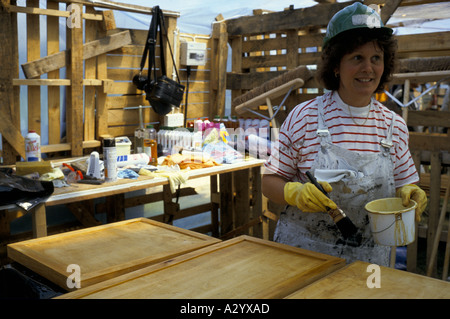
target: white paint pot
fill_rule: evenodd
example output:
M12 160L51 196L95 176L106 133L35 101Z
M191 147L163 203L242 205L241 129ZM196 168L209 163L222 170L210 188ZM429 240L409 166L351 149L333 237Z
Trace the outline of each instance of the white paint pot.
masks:
M375 242L380 245L393 246L404 246L414 241L415 237L415 212L416 202L411 199L408 206L403 206L401 198L385 198L372 201L366 204L365 208L368 212L370 226Z

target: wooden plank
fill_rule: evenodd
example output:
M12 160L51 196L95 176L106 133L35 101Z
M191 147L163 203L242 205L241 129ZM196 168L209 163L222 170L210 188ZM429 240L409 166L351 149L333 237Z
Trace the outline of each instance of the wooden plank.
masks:
M57 298L97 298L101 299L132 298L136 299L145 298L174 298L191 299L196 298L205 299L278 298L283 297L316 280L342 267L345 260L281 244L247 236L240 237L210 246L134 272L76 291L61 296Z
M60 2L71 3L77 3L82 4L86 6L92 6L109 9L119 9L122 11L139 13L148 14L152 14L152 8L133 4L122 3L114 2L116 1L102 0L101 2L97 1L95 2L83 0L60 0ZM163 10L164 15L175 17L179 17L180 13L175 11L167 10Z
M211 175L210 178L210 183L211 211L211 215L212 235L215 237L219 237L219 215L220 199L220 195L218 192L218 190L217 175Z
M40 58L40 25L39 16L35 15L27 15L26 19L27 23L26 27L27 31L27 61L32 61ZM28 126L28 130L33 130L41 136L41 99L40 101L41 94L40 87L28 87ZM30 7L39 7L39 0L31 0L26 3Z
M261 167L255 167L250 170L252 177L250 181L251 185L251 216L253 220L260 218L262 218L263 207L263 203L261 182ZM259 237L257 238L262 238L263 234L263 226L262 222L255 225L252 229L252 236Z
M245 19L241 18L231 19L226 21L227 25L227 31L230 36L234 36L246 34L256 34L302 28L312 26L321 26L325 27L334 14L349 4L346 3L338 3L334 4L324 4L311 7L264 14L245 17Z
M33 236L34 238L38 238L47 236L47 225L46 218L45 203L40 203L34 207L31 211L32 215L32 228Z
M233 230L233 218L234 214L233 195L233 174L231 171L230 173L219 174L220 205L220 235L223 236L229 232Z
M426 133L410 132L410 138L409 145L411 150L434 151L450 151L450 134L429 133L429 134Z
M97 99L96 101L97 105L95 121L96 121L96 132L95 137L99 138L108 134L107 113L107 108L106 104L107 92L104 87L102 88L97 88L96 95ZM97 77L103 80L108 79L106 57L106 53L102 53L97 58ZM98 36L102 37L106 36L106 31L98 30ZM120 136L118 135L112 135L115 136Z
M70 143L61 143L57 144L41 145L41 152L42 154L47 153L51 153L65 151L70 151L72 148ZM99 147L101 146L101 142L97 140L88 140L86 141L82 141L82 147L83 149L88 148L94 148Z
M390 1L385 1L384 5L381 9L379 13L382 21L385 26L393 14L395 12L402 1L403 0L392 0ZM369 3L366 4L369 5Z
M405 53L424 52L441 51L450 50L450 32L436 32L434 33L419 34L407 35L401 35L397 36L399 57L402 58Z
M20 156L25 159L25 146L24 139L22 135L20 130L15 126L14 126L12 122L7 120L2 120L4 121L0 121L0 131L2 135ZM10 118L10 115L6 113L6 108L0 108L0 118L5 119ZM0 103L2 101L0 96Z
M427 231L427 265L429 265L431 261L430 259L431 257L432 248L437 229L438 222L440 209L440 198L441 176L441 160L439 151L435 151L431 153L431 160L430 164L431 168L430 180L431 180L429 200L428 208ZM437 264L434 260L433 275L435 277L437 270Z
M53 9L43 9L30 7L26 7L11 5L10 8L11 12L24 13L31 15L45 15L49 17L63 17L67 18L70 17L71 13L67 11L61 11L57 8L53 7ZM81 18L87 20L93 20L100 21L104 18L99 14L91 14L81 13ZM50 8L50 6L47 7Z
M144 94L139 94L139 95L117 96L108 96L106 100L106 105L107 107L110 111L114 109L121 109L129 107L136 107L140 105L149 105L149 103L146 99L146 95Z
M290 295L286 299L433 299L450 298L450 283L432 278L416 274L387 267L380 266L379 270L373 270L373 268L369 268L370 264L365 262L357 261L333 273ZM376 287L375 279L378 274L380 287Z
M428 127L432 126L445 127L450 127L450 112L441 111L430 111L426 110L422 111L414 111L408 110L408 119L407 124L411 126L424 126Z
M97 226L101 224L95 217L95 211L93 203L93 201L80 201L82 202L69 203L67 206L71 212L81 223L84 227L88 227Z
M234 212L234 224L233 228L237 228L244 225L249 221L251 216L250 213L250 170L241 170L243 171L233 172L233 193L239 194L239 196L236 196L234 203L235 207ZM241 234L249 234L248 229Z
M222 115L224 114L225 102L226 80L226 64L228 53L228 35L226 31L226 24L223 22L214 25L213 35L214 37L214 56L216 60L212 62L212 76L217 79L211 82L211 91L215 90L210 101L210 111L209 115L211 118L217 114Z
M68 141L71 145L71 156L82 156L83 154L82 141L84 140L83 131L83 77L83 61L84 57L83 42L83 27L81 23L80 27L67 28L67 42L71 52L68 66L67 69L68 77L71 81L71 85L67 91L66 116L67 138Z
M96 122L95 120L96 98L96 87L89 86L84 88L85 101L84 104L84 140L91 140L95 139L95 134L96 130L95 126ZM84 77L90 79L96 78L97 74L97 58L95 57L85 59L85 73ZM98 23L91 21L85 21L85 42L88 43L96 39L97 39L97 33ZM86 7L86 12L94 13L97 11L92 7Z
M174 257L219 242L219 240L211 237L143 218L129 220L45 237L33 240L24 241L8 245L8 257L18 262L58 285L64 289L69 290L66 283L68 275L67 268L69 264L77 264L81 269L81 287L87 287L95 283L127 273ZM110 252L113 243L114 254Z
M60 109L60 87L54 87L52 86L47 88L48 94L48 144L57 144L61 142L61 135L60 128L61 130ZM49 16L47 18L47 55L52 55L59 52L59 17ZM48 80L56 80L60 78L60 74L59 70L56 70L48 72ZM47 8L53 10L59 10L59 3L51 1L47 3Z
M66 66L67 62L71 55L68 50L65 50L49 56L42 58L29 59L29 62L22 64L22 68L27 79L28 78L33 78L43 74ZM87 59L97 56L120 47L131 43L131 38L128 30L120 33L107 36L101 39L92 41L83 45L82 50L83 55L82 58ZM79 29L77 28L73 28L68 30Z

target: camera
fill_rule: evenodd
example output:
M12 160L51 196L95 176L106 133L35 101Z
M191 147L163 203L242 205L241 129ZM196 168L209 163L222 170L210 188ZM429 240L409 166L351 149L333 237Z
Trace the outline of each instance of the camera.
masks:
M132 81L135 86L140 90L146 91L146 87L148 86L148 77L144 76L140 73L134 76Z
M179 107L180 104L183 97L185 87L182 85L164 75L158 77L156 81L153 80L149 82L148 77L144 76L140 73L133 77L133 82L139 90L145 91L147 100L158 115L165 115L171 111L173 107Z

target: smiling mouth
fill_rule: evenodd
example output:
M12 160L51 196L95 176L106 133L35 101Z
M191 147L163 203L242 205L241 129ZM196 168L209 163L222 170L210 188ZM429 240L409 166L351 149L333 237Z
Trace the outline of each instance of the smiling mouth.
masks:
M365 83L369 83L369 82L373 81L373 79L365 78L362 79L360 78L355 79L359 82Z

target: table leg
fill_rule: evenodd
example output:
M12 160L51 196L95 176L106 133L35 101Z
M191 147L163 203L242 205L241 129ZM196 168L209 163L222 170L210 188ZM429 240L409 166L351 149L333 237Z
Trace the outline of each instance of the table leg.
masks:
M106 201L106 202L107 223L110 223L125 220L125 209L124 200L125 202L124 194L118 194L116 195L107 196Z
M36 238L48 236L47 235L46 211L45 205L44 203L40 203L32 209L31 214L32 212L32 226L33 238Z

